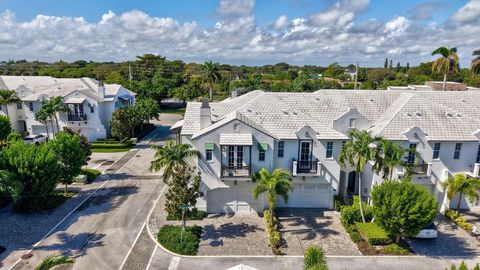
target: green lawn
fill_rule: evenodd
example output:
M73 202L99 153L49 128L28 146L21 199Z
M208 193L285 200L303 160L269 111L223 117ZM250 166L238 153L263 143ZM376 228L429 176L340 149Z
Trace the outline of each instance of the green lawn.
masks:
M130 150L132 148L130 147L131 148L127 148L111 149L92 149L90 150L94 153L110 153L125 152Z
M181 107L179 108L167 108L161 109L161 115L162 113L167 114L184 114L185 112L186 107L185 109L185 107Z

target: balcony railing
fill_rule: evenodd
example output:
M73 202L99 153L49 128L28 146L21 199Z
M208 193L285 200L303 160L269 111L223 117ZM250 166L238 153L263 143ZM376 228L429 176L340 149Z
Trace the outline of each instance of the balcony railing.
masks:
M413 175L430 175L431 168L430 170L430 168L431 164L427 163L422 163L424 164L415 164L409 165L410 174Z
M76 115L78 114L68 114L68 121L74 122L83 121L87 121L87 116L84 114Z
M480 163L475 163L473 166L473 168L471 172L466 172L466 174L468 177L479 178L480 176Z
M222 166L221 175L222 178L230 178L247 177L251 177L251 175L250 166Z
M318 175L320 174L320 170L321 164L318 160L296 161L294 159L293 164L293 173L292 171L293 176L300 175L298 174L314 175Z

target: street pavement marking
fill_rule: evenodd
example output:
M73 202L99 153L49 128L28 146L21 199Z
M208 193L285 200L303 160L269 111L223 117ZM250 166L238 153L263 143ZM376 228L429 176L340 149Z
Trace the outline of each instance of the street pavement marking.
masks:
M146 268L146 270L149 270L155 254L157 250L158 246L156 244L152 253Z
M168 270L177 270L181 258L176 256L172 257Z
M124 266L135 245L137 242L146 224L146 221L145 221L142 226L133 243L128 252L119 268L120 269L122 269Z

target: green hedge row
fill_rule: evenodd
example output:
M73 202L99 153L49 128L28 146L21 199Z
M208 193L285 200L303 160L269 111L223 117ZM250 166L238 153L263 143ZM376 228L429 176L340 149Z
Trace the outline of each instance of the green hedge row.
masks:
M96 179L101 173L100 171L92 169L82 169L82 174L86 175L87 177L87 181L90 182Z
M374 223L360 223L358 222L354 225L356 225L357 229L365 240L367 241L372 245L387 245L391 243L391 239L388 236L388 235L383 228L381 228L378 224Z
M187 255L195 255L197 252L200 240L201 232L201 226L186 227L183 233L183 237L181 237L181 233L182 227L174 225L165 225L161 227L157 236L159 243L169 250L178 254Z
M125 143L105 143L107 144L101 143L92 143L91 145L91 149L119 149L128 148L132 146L134 144L130 141L129 141Z

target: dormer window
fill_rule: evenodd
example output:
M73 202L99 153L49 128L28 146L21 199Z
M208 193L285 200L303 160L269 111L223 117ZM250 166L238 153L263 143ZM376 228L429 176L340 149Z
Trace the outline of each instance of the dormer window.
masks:
M349 128L355 128L356 126L356 118L349 118Z

